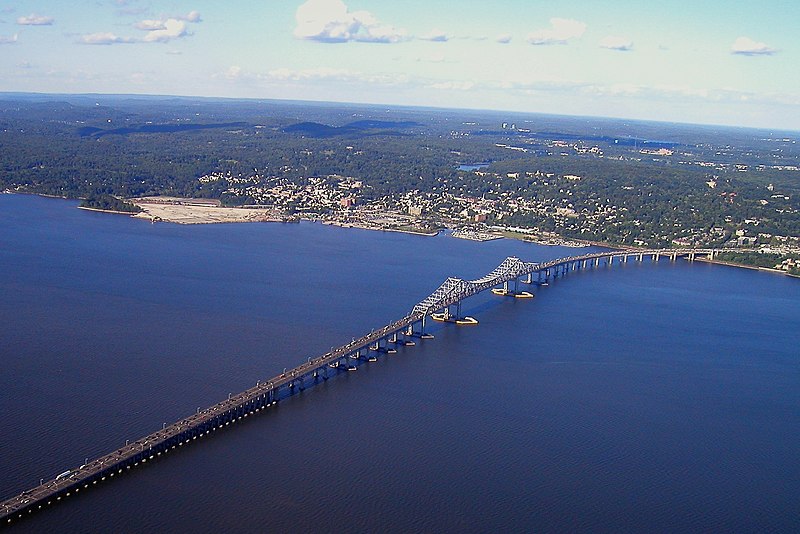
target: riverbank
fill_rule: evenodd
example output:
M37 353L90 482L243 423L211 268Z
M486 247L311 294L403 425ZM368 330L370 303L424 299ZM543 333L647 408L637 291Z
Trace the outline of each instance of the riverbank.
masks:
M349 223L338 221L322 220L322 224L344 228L353 228L373 231L394 232L427 237L434 237L438 235L439 231L434 231L426 232L422 230L416 230L408 228L403 228L353 223Z
M78 206L82 210L129 216L154 222L162 221L185 225L251 222L298 222L300 218L287 217L281 210L265 208L246 208L224 207L219 201L210 199L190 199L175 197L143 197L129 200L144 210L139 213L135 213ZM396 227L349 222L313 219L316 221L345 228L357 228L367 230L402 233L427 237L436 237L440 231L430 231L416 230L406 227ZM780 274L794 278L800 277L781 270L697 257L696 261L700 261L722 265ZM552 243L552 245L569 246L568 242L580 243L580 246L593 246L611 249L636 251L638 248L597 241L564 239L564 243ZM501 237L539 244L545 244L530 239L530 235L514 232L505 232ZM21 193L5 189L2 194L28 194L42 197L69 200L61 196L30 193Z
M800 276L781 270L772 268L742 264L731 262L698 257L694 261L701 261L707 263L747 269L752 270L778 274L794 278L800 278Z
M162 221L180 224L208 224L250 222L287 222L287 217L279 210L264 208L246 208L224 207L220 205L219 201L199 199L190 199L175 197L144 197L131 199L130 202L144 210L133 217L146 219L152 222Z
M110 210L98 208L94 208L85 206L78 206L78 209L103 213L125 215L134 216L139 212L122 211L116 210Z

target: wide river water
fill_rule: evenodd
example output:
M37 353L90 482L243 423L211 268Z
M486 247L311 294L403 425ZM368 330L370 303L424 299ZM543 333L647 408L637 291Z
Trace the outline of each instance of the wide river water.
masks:
M434 337L307 390L267 411L17 523L19 532L787 532L800 531L800 280L773 274L702 263L660 261L578 272L536 290L536 299L524 301L483 294L466 301L463 309L481 321L477 327L437 327ZM0 500L169 423L402 316L450 275L475 279L511 255L537 261L573 254L576 250L504 240L485 243L338 228L309 223L178 226L78 210L74 202L19 195L0 195Z

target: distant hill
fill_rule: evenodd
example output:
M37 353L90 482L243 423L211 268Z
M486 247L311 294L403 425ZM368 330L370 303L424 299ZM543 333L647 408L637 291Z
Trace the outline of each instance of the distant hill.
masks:
M82 127L78 129L78 133L83 137L94 137L98 138L107 135L151 134L160 133L171 133L206 129L225 128L237 128L249 126L246 122L231 122L229 123L195 124L148 124L111 129L105 129L94 127Z
M296 134L310 137L321 138L344 136L353 136L358 137L380 135L387 135L404 136L410 134L400 131L420 125L413 121L398 121L360 120L337 127L314 122L303 122L291 125L282 130L286 133Z

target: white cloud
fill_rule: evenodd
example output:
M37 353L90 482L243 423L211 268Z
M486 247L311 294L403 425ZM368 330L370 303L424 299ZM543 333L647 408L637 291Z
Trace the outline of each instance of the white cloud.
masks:
M0 36L0 45L5 44L13 44L17 42L18 38L18 34L14 34L13 36Z
M43 16L35 14L30 14L32 15L18 17L16 23L19 25L30 25L37 26L48 25L52 25L55 21L53 17Z
M202 21L199 12L191 10L188 14L170 18L164 20L158 19L147 19L134 24L134 28L148 32L142 40L144 42L165 42L189 35L186 23L197 23Z
M623 37L615 36L607 36L600 41L599 46L606 49L618 51L631 51L634 45L631 40Z
M605 94L613 96L630 96L638 94L643 90L643 87L637 84L627 83L617 83L602 87L595 87L595 88L599 94Z
M432 89L452 91L455 90L463 91L467 91L471 89L475 86L475 83L471 81L447 81L443 82L436 82L427 86Z
M436 42L446 42L452 38L445 32L439 29L435 29L430 32L424 35L419 37L419 39L424 40Z
M772 55L777 53L777 49L773 48L762 42L758 42L748 37L738 37L731 46L731 54L752 56L759 55Z
M184 20L191 23L198 23L203 21L199 12L194 9L187 14L183 16L177 18Z
M81 36L79 42L83 44L93 44L106 45L124 43L153 43L157 42L164 43L191 35L187 26L187 22L195 23L203 21L197 11L191 11L186 15L163 20L159 19L146 19L133 24L134 28L146 32L142 38L128 37L119 36L111 32L98 32ZM174 54L175 50L167 53Z
M163 28L153 29L146 34L142 40L145 42L167 42L188 35L186 22L175 19L167 19L163 24Z
M239 78L242 74L242 69L238 66L234 65L225 70L224 76L229 79L235 79Z
M78 43L90 45L107 45L123 43L131 43L135 42L133 39L121 37L111 32L99 32L95 33L82 35Z
M501 34L496 37L495 40L497 43L506 44L510 43L512 39L512 35L505 33L507 34Z
M380 23L372 14L366 11L350 12L343 0L308 0L297 8L296 15L297 26L294 31L295 38L331 43L337 43L351 41L385 43L394 43L407 40L406 32L385 24Z
M371 84L394 85L408 83L409 79L406 74L366 74L361 72L327 67L296 70L285 68L271 70L265 75L257 75L258 78L274 82L330 81L363 84L367 83ZM240 77L246 77L243 72Z
M572 19L550 18L550 28L541 29L533 32L528 35L527 40L530 44L538 45L567 44L568 41L579 38L583 35L587 27L585 23Z
M149 31L165 29L165 22L161 20L143 20L133 25L136 28L142 30Z

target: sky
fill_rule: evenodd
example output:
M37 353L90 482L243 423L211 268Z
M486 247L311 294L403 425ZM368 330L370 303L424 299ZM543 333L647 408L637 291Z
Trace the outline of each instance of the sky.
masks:
M0 92L148 94L306 100L502 110L800 130L800 0L575 0L565 1L507 0L0 0Z

